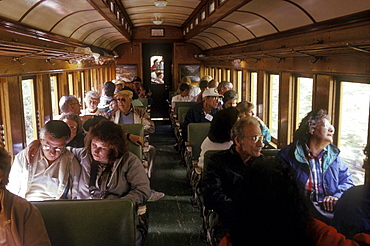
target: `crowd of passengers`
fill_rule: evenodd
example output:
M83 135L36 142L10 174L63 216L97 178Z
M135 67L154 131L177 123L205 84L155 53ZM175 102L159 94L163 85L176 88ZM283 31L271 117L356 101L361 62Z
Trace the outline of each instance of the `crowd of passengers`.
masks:
M198 172L203 173L200 185L206 208L217 212L219 220L214 232L220 246L257 245L370 245L370 218L369 181L364 185L355 187L347 168L339 156L340 150L332 144L334 132L330 117L324 109L313 110L304 117L294 135L294 141L280 151L275 159L266 159L260 152L270 140L270 133L265 124L253 112L254 105L248 102L235 103L238 97L230 82L221 82L216 90L217 83L207 77L201 80L199 91L202 101L190 108L181 127L193 122L211 122L209 134L203 143ZM42 127L39 135L40 139L33 142L27 148L16 155L12 167L10 157L2 145L0 149L0 220L6 223L0 223L0 245L51 245L40 213L29 201L37 201L63 199L105 199L128 198L136 204L141 219L137 226L137 245L144 245L147 231L146 203L151 196L157 194L153 201L165 195L150 189L150 182L142 161L127 149L127 142L131 140L135 144L145 144L143 138L125 132L119 124L143 123L146 134L154 133L154 124L144 109L133 106L133 98L138 95L136 87L126 88L120 81L115 84L106 82L101 102L108 108L113 99L119 108L106 111L99 110L96 93L87 93L85 114L81 114L79 101L73 96L62 97L60 101L61 120L51 120ZM180 97L196 98L189 96L192 86L184 82L180 87ZM221 150L210 157L206 167L203 161L205 150ZM364 150L367 157L370 151L369 146ZM369 167L368 158L364 165ZM113 93L105 90L110 87Z
M277 156L270 161L260 154L263 148L270 148L271 134L264 122L253 113L254 105L245 101L235 104L238 97L230 82L224 81L218 84L208 76L201 78L199 89L203 100L199 102L197 97L190 95L195 85L190 85L188 80L183 80L179 87L178 95L172 98L172 109L176 102L198 102L189 109L181 125L184 141L187 137L187 127L189 123L210 122L210 127L208 135L201 145L201 153L194 170L201 175L200 188L206 210L214 210L218 215L213 231L217 241L221 241L220 246L241 245L321 245L370 245L370 195L369 184L355 187L346 165L340 158L340 150L332 144L335 129L331 124L331 118L324 109L314 110L306 115L295 132L293 142L278 152ZM209 157L208 164L204 167L204 154L209 150L221 150ZM368 168L368 160L364 166Z
M147 138L128 133L119 124L143 124L145 136L153 133L155 129L149 115L143 107L133 107L133 96L138 97L142 91L142 84L131 88L121 87L123 81L117 81L116 85L112 82L105 82L102 98L96 91L87 92L85 99L86 109L81 112L81 106L77 98L71 95L61 97L59 104L62 114L55 120L48 121L42 128L39 134L39 140L33 141L30 145L15 156L11 169L7 153L1 146L2 156L1 162L3 165L0 180L2 184L0 194L0 218L7 223L0 223L0 245L46 245L50 244L46 231L39 213L33 206L25 201L38 201L64 199L105 199L126 198L131 200L136 204L139 218L137 228L137 245L144 244L147 231L147 224L146 202L159 200L165 194L150 189L149 178L145 169L145 163L154 162L155 148L146 143ZM144 160L139 160L137 156L128 151L128 140L149 150ZM113 101L117 104L117 108L108 109ZM135 77L133 84L141 78ZM98 108L99 102L104 107Z

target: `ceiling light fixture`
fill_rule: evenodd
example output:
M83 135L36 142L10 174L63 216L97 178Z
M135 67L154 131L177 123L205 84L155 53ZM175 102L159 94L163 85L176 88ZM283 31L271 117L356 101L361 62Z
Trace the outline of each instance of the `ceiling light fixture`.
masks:
M163 22L163 20L161 16L156 16L155 18L154 16L153 23L157 25L161 25Z
M158 7L162 7L160 8L167 6L167 1L165 0L156 0L155 2L154 0L154 5Z

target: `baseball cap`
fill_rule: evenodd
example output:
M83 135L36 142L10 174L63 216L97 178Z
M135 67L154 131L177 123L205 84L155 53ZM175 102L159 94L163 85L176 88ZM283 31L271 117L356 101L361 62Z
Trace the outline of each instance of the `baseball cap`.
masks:
M220 97L224 97L218 93L217 89L213 88L211 88L206 90L205 90L202 95L203 99L205 97L213 96Z

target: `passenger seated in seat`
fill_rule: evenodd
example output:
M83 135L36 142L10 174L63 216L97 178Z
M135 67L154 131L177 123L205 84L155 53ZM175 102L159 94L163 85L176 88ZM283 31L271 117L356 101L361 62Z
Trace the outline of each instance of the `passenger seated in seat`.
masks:
M150 118L149 114L142 108L132 106L133 93L128 90L123 90L115 94L115 98L117 101L119 110L112 116L111 120L117 124L142 124L144 127L144 134L148 136L155 131L155 127L154 123ZM154 162L156 150L154 146L150 145L149 144L148 138L145 138L143 146L143 149L148 148L144 152L144 156L148 162L148 166L152 166ZM150 197L149 201L154 201L159 199L163 197L165 193L157 192L153 190ZM129 136L131 141L131 133Z
M67 144L67 146L73 147L77 148L84 147L84 139L86 134L84 133L82 123L80 118L77 114L73 113L66 113L61 116L60 120L64 121L68 126L70 129L71 133L70 140Z
M201 150L199 159L198 166L202 171L204 162L204 154L209 150L225 150L230 148L233 143L230 137L230 133L232 128L234 124L238 118L238 111L233 107L231 107L220 111L215 114L214 118L211 123L210 128L208 135L203 142L201 146Z
M218 232L222 236L233 223L231 215L234 209L234 200L241 189L240 185L246 173L248 166L253 164L257 160L261 158L264 159L261 155L261 150L263 147L263 137L261 133L259 122L253 117L244 117L237 121L234 125L231 131L231 137L233 140L233 145L227 150L221 151L211 156L204 171L201 184L204 198L205 208L214 210L219 216L221 226Z
M182 83L179 88L180 92L180 94L172 97L171 104L172 109L175 109L175 103L178 102L195 102L196 98L197 97L194 97L190 96L190 87L188 84L184 83ZM177 113L176 111L175 113Z
M239 192L234 201L233 222L229 233L221 242L219 246L269 245L300 246L318 245L322 246L333 245L351 246L358 245L370 245L370 235L364 233L358 234L351 240L347 240L344 235L340 234L332 227L316 219L309 217L305 200L299 188L295 178L291 174L290 169L283 168L278 161L271 159L268 161L257 161L246 168L246 175L241 183Z
M257 116L255 116L255 114L253 110L255 106L250 102L244 101L240 102L239 102L236 107L239 112L239 117L249 117L247 116L255 117L259 122L261 126L261 130L262 134L264 137L264 143L265 147L268 147L271 140L271 135L270 131L263 121Z
M188 124L192 123L211 122L215 113L219 111L217 108L218 102L221 100L222 96L218 93L216 89L208 89L203 92L202 96L203 98L203 102L193 105L188 111L184 120L184 121L181 126L182 130L182 135L185 141L187 140L187 128Z
M28 148L23 150L16 155L9 175L9 183L7 187L9 191L30 201L36 201L62 199L77 199L78 185L81 169L79 164L72 153L65 149L66 145L70 138L70 129L65 122L57 120L53 120L46 123L42 128L40 132L40 139L37 143L31 159L29 159Z
M122 127L108 120L102 120L96 125L91 127L86 137L86 147L71 150L79 161L82 167L79 198L84 199L108 199L127 198L131 200L139 206L138 215L145 217L146 207L141 205L145 204L151 193L149 181L141 161L132 153L127 150L126 134ZM139 245L144 242L147 231L139 229L139 224L137 233Z
M293 170L294 176L298 181L299 186L309 202L309 208L312 216L329 224L333 216L333 210L336 204L344 192L353 186L352 175L349 173L347 165L343 162L340 156L340 151L336 146L332 144L335 129L330 122L331 118L323 108L309 112L302 120L298 129L294 132L293 141L291 144L285 147L277 154L282 163Z
M24 246L33 245L47 246L51 245L43 220L40 213L36 207L26 200L9 192L5 187L8 182L8 177L11 166L11 157L4 148L2 143L0 141L0 245Z

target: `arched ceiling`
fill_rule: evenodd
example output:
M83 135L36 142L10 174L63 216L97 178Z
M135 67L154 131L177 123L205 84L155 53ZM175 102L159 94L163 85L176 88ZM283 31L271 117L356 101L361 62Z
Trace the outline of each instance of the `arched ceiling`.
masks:
M18 29L13 26L18 25L32 29L31 33L41 37L46 34L58 36L75 41L80 47L96 47L112 52L118 45L133 41L133 29L149 26L154 27L153 19L160 16L164 21L159 27L171 26L179 29L183 35L183 40L196 45L205 51L229 45L273 35L303 27L317 25L323 22L358 14L370 13L370 5L369 0L263 0L190 0L183 1L173 0L167 0L168 5L162 8L154 6L154 0L0 0L0 29Z

